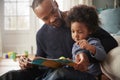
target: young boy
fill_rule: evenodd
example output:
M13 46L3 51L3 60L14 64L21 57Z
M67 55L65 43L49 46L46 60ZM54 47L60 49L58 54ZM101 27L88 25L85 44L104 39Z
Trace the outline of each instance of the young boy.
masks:
M99 24L100 22L96 11L94 7L92 7L84 5L80 5L73 7L68 14L67 21L68 19L68 24L69 24L71 28L71 32L72 38L75 42L72 49L73 59L78 65L74 67L77 69L81 69L79 70L85 69L79 66L81 66L80 61L81 59L79 58L81 53L83 53L87 55L89 60L89 64L87 72L97 77L100 75L101 75L101 71L99 63L100 62L104 60L106 56L106 53L99 39L92 37L91 33L92 34L94 34L94 33L98 28L99 30Z

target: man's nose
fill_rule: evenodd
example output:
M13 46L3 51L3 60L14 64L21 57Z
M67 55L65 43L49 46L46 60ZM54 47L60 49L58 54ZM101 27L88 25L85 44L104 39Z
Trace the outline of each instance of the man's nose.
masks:
M53 23L56 19L55 15L54 17L53 15L50 19L50 23Z

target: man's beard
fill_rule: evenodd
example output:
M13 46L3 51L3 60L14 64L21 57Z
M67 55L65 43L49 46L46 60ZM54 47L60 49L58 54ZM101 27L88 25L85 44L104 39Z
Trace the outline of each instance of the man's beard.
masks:
M64 23L65 22L61 19L59 18L57 19L52 23L50 25L55 27L59 27L63 25Z

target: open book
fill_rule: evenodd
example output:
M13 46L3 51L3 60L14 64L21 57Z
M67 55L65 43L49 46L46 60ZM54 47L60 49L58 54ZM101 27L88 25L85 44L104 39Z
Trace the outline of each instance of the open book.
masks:
M67 66L65 65L73 67L75 64L72 60L66 58L64 59L51 59L40 57L38 58L37 58L30 62L32 64L36 65L49 67L54 68L58 68L63 66Z

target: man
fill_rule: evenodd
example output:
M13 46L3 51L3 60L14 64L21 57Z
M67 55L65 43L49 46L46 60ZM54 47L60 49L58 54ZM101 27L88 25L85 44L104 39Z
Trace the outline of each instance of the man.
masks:
M60 11L56 2L52 0L33 0L32 7L33 10L37 16L39 18L45 22L45 23L42 27L38 32L36 37L37 45L37 52L36 56L40 56L50 58L58 58L62 56L70 58L72 58L72 52L71 54L72 46L74 42L71 37L70 30L66 25L65 20L67 13L66 12L62 12ZM41 79L46 75L47 71L51 70L48 68L43 68L29 65L28 63L24 61L25 57L21 57L19 61L21 69L22 70L12 71L11 71L1 76L1 79L4 80L35 80L38 76ZM96 33L97 34L93 34L93 36L99 38L101 40L104 47L106 51L107 52L113 48L117 46L117 42L105 31L103 29L99 29ZM88 57L84 54L85 55L81 56L81 60L80 64L88 64Z

